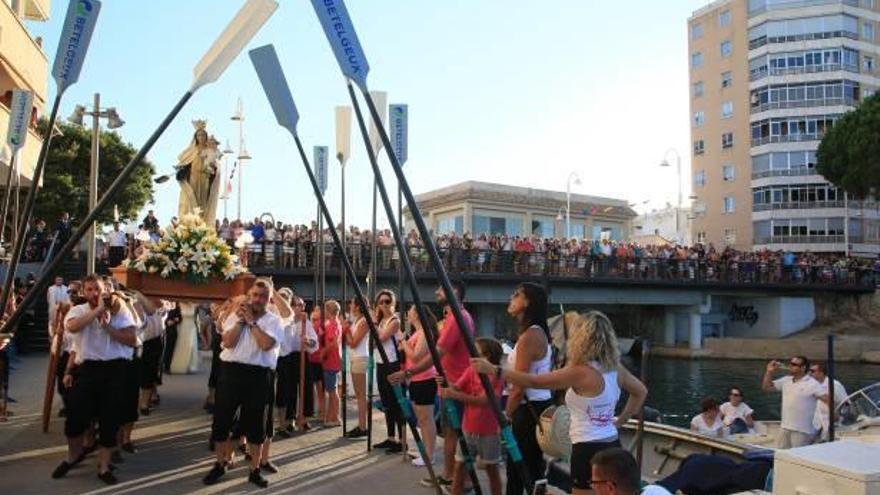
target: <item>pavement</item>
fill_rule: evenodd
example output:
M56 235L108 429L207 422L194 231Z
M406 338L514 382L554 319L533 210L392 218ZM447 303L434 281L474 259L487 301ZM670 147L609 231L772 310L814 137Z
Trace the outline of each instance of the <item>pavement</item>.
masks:
M349 440L341 438L341 428L321 429L273 443L272 458L281 472L267 476L271 484L264 490L247 483L247 469L242 458L237 457L235 466L220 483L209 487L200 482L213 463L213 454L207 449L211 418L201 408L206 391L208 362L196 374L166 376L160 390L162 405L136 423L133 439L138 450L135 455L123 453L125 460L116 473L120 483L109 487L96 478L95 458L91 456L62 479L53 480L49 474L66 456L66 444L63 435L63 418L58 418L59 398L55 400L49 434L42 433L40 416L48 355L31 355L20 358L10 380L10 396L19 401L9 406L14 415L0 425L0 485L3 493L16 495L53 493L68 494L241 494L245 493L350 494L431 494L436 492L417 483L428 474L426 469L414 467L400 455L387 455L382 449L367 453L365 440ZM373 441L384 440L384 421L380 413L375 413ZM348 422L357 417L350 408ZM484 477L483 487L488 491L488 484Z

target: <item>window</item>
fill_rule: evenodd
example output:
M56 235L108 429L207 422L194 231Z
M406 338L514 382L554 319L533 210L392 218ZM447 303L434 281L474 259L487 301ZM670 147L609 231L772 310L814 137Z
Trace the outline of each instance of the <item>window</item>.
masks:
M871 10L872 8L873 10L873 0L862 0L861 3L863 8Z
M725 229L724 232L724 240L725 244L730 245L732 245L736 243L736 230L734 229Z
M724 197L724 213L730 214L735 212L735 197L731 196Z
M723 133L722 136L722 148L729 148L733 146L733 135L732 131L727 133Z
M732 46L731 41L727 40L720 43L720 50L722 58L727 58L731 56L732 52Z
M691 64L692 68L698 68L702 66L703 62L703 55L701 52L697 52L693 54L692 53Z
M695 111L693 123L694 127L700 127L704 124L705 120L705 116L703 111L697 111L696 113Z
M458 215L456 216L449 216L439 219L438 224L437 231L442 234L446 234L454 232L458 235L463 235L463 215Z
M547 217L535 217L531 223L531 233L543 238L551 238L555 237L555 218Z
M705 244L706 242L707 236L706 232L698 232L696 238L696 242L700 244Z
M732 84L732 74L730 71L726 71L721 74L721 87L724 88L730 87Z
M695 156L696 155L701 155L704 153L705 149L704 145L704 141L701 139L702 140L698 140L694 141L693 148Z
M729 10L725 10L719 14L718 21L720 27L726 27L730 25L731 21L731 14Z
M702 97L704 93L704 86L703 82L697 82L693 84L693 96L696 97Z
M691 37L694 41L695 40L702 38L703 34L703 28L702 24L694 24L691 29Z
M874 61L873 57L869 56L864 56L863 59L863 70L866 72L873 72L874 70Z
M863 24L863 40L868 41L874 41L874 24L870 21L865 21Z
M733 101L726 101L722 103L721 110L721 118L726 119L731 118L733 114Z
M705 171L701 170L694 175L694 182L696 187L704 187L706 183L706 176Z
M722 172L724 182L730 182L734 181L735 177L735 169L732 164L728 164L723 166Z

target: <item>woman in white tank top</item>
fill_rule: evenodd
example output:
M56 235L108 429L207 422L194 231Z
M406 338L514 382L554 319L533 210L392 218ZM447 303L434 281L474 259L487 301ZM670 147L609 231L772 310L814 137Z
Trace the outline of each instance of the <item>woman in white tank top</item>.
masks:
M589 494L591 473L590 460L596 452L619 445L617 428L641 409L647 394L645 386L619 363L620 355L616 336L610 320L603 313L592 311L584 315L572 312L565 315L569 335L567 346L566 365L562 368L538 375L519 370L501 369L482 359L472 359L472 366L480 373L496 373L512 384L522 387L556 390L568 389L565 399L571 415L570 435L572 443L571 470L573 495L584 495ZM623 411L615 419L614 412L622 389L629 393L629 397Z
M376 363L376 381L383 406L385 410L386 428L389 436L386 440L375 445L375 447L384 448L390 452L402 452L401 442L397 440L399 434L401 438L404 427L404 417L387 376L402 370L398 355L397 344L402 336L400 329L400 322L396 312L396 298L394 293L386 288L377 292L375 301L376 305L375 312L380 342L373 344L382 346L388 359L388 363L383 363L377 352Z
M350 312L354 319L350 332L345 334L345 344L350 348L350 370L358 408L358 426L343 434L348 438L359 438L367 435L367 409L366 376L369 350L368 345L368 326L366 320L356 299L352 299L349 304Z

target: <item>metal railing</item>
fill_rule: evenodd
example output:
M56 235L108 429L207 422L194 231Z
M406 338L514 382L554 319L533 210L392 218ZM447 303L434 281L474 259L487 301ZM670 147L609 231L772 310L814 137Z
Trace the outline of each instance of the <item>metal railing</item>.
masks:
M858 102L854 97L835 97L833 98L796 100L792 101L768 102L757 105L752 105L750 109L750 113L754 114L772 110L783 109L818 107L844 105L849 106L856 106Z
M825 132L819 133L818 132L813 134L794 134L771 136L751 139L751 145L754 147L769 144L779 143L796 142L817 141L822 139Z
M777 202L766 204L753 204L752 210L756 212L759 211L778 210L801 209L832 208L844 208L844 201L842 200L829 201L781 202ZM851 202L849 208L859 208L860 206L855 202Z
M749 50L753 50L761 47L767 44L771 44L792 42L812 40L818 40L838 38L846 38L854 40L858 40L858 34L852 32L842 30L817 33L807 33L798 35L776 36L772 37L764 36L749 41Z
M765 2L764 5L750 9L748 13L749 18L771 11L787 9L820 5L837 4L842 3L846 5L857 7L859 6L858 0L790 0L792 1L780 2L768 7Z
M784 177L799 176L820 175L818 171L813 167L796 167L798 168L769 170L757 172L752 172L751 177L753 179L757 179L771 177Z
M880 279L880 273L871 268L849 268L829 263L784 267L779 259L762 261L687 259L681 260L652 257L622 256L595 254L561 254L553 252L533 252L447 248L438 248L446 270L452 273L467 274L504 275L514 278L529 276L592 280L644 281L688 283L747 284L836 284L846 286L874 287ZM251 269L309 272L314 266L315 250L311 243L289 245L281 243L252 244L248 250L248 264ZM353 243L347 247L353 267L360 273L365 273L371 262L369 245ZM394 247L383 247L377 249L376 267L379 272L396 273L398 264L397 253ZM412 246L408 253L414 269L418 273L434 273L425 249ZM327 265L331 270L340 268L339 252L331 246L324 253Z
M754 81L762 79L769 76L776 76L797 75L838 71L845 71L855 73L859 73L861 68L856 64L844 64L838 63L834 64L808 65L797 67L773 68L766 66L762 66L757 69L750 72L750 81Z

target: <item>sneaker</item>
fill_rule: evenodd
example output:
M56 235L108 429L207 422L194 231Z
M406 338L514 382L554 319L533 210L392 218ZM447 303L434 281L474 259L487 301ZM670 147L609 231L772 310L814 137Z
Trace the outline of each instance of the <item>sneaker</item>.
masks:
M131 454L135 454L137 451L132 442L126 442L121 445L121 449Z
M248 482L252 483L261 488L267 488L269 483L267 479L263 477L259 468L251 471L248 477Z
M386 454L394 454L398 453L403 452L403 446L399 443L394 442L391 446L390 446L386 448Z
M218 482L222 476L226 474L226 469L220 462L215 462L212 468L209 472L203 479L203 483L206 485L212 485Z
M66 461L62 461L53 471L51 475L52 479L59 479L65 476L74 465L74 464Z
M453 481L448 480L441 476L436 476L437 483L442 489L445 487L451 487ZM433 487L434 484L430 477L429 478L425 478L420 481L420 485L427 487Z
M261 464L260 466L260 470L263 471L273 474L275 474L279 472L279 470L277 466L273 463L271 461L267 461L267 462Z
M421 456L414 458L411 462L412 465L418 467L424 467L426 464L424 460Z
M98 473L97 477L107 485L112 485L117 484L118 480L111 470L109 470L102 473Z
M372 446L375 448L388 448L394 445L399 445L397 442L390 439L387 439L383 441Z
M366 437L368 433L364 430L359 427L356 427L345 434L346 438L353 439L361 438Z

